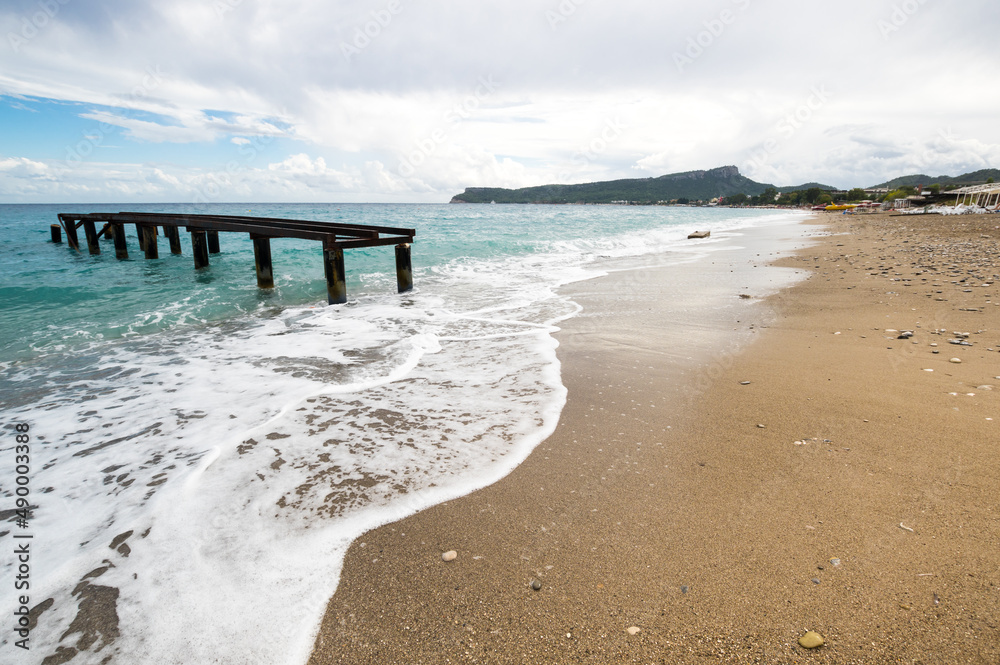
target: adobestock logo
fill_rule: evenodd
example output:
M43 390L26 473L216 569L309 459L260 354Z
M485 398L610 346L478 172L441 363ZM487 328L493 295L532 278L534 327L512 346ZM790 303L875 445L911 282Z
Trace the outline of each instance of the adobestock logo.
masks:
M893 4L892 11L888 19L878 19L877 25L884 40L888 41L892 34L902 29L909 21L912 17L918 13L922 5L926 4L928 0L906 0L900 4Z
M419 167L425 163L437 150L439 146L447 140L448 133L447 128L437 127L426 138L416 141L415 146L400 162L397 171L399 175L405 178L414 175ZM467 96L444 114L444 120L449 126L470 118L474 112L478 110L484 101L499 89L499 85L490 74L489 76L479 78L479 85L473 93Z
M362 26L355 26L353 37L350 43L341 41L340 46L341 52L349 62L355 57L360 55L362 51L372 44L392 22L394 17L398 15L404 10L400 0L391 0L384 9L371 12L371 19Z
M681 74L719 40L726 31L728 27L736 23L739 17L738 13L730 9L724 9L719 13L718 17L704 21L702 26L706 29L688 38L686 48L681 51L675 51L673 55L674 63ZM741 12L746 11L751 6L752 0L732 0L732 2Z
M70 0L38 0L37 6L40 10L28 16L23 16L20 20L21 26L19 33L9 32L7 36L12 49L15 53L19 53L21 47L35 37L54 20L62 6L69 4Z

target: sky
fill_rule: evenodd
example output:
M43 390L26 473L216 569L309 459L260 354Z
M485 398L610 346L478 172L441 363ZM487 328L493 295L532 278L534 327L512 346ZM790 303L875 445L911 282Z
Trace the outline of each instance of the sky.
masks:
M1000 166L1000 47L1000 4L995 0L844 0L834 3L805 0L478 0L1 0L0 16L0 202L446 202L469 186L512 187L646 177L732 165L756 181L785 187L813 181L842 188L871 186L905 174L953 175Z

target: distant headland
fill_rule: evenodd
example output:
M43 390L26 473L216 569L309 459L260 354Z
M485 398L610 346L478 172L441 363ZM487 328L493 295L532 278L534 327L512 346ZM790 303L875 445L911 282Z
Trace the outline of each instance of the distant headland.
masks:
M808 183L796 186L777 187L771 184L757 182L740 174L738 167L730 165L717 168L665 175L655 178L627 179L569 185L555 184L516 189L471 187L452 198L451 203L586 204L611 204L658 205L720 202L741 204L752 200L774 202L782 196L800 192L818 192L835 199L837 194L865 195L875 198L901 188L936 185L944 189L987 182L1000 177L1000 169L986 169L954 177L948 176L935 177L919 174L905 176L871 187L846 190L818 183Z

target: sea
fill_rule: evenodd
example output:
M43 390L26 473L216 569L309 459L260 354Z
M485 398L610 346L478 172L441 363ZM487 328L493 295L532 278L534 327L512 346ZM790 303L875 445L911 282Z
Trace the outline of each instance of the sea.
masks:
M368 530L496 482L522 462L554 429L566 400L554 334L582 310L559 287L603 275L610 262L654 255L695 266L718 243L761 226L797 224L803 215L781 211L678 207L337 204L0 205L0 652L5 663L110 663L303 665L308 658L325 606L335 591L346 549ZM257 289L252 244L246 234L225 233L208 269L195 271L188 237L181 256L171 256L162 235L159 260L143 259L133 227L128 233L129 260L116 260L112 243L103 240L100 256L49 241L56 214L122 211L248 215L413 228L414 290L397 294L393 247L345 250L348 303L327 306L321 245L313 240L272 240L275 289ZM711 239L689 241L688 232L709 229Z

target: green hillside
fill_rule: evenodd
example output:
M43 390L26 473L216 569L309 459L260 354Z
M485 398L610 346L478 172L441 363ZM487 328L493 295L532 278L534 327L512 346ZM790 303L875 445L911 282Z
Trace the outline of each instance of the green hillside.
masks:
M824 191L840 191L839 188L814 182L794 186L778 187L778 193L787 193L799 191L806 191L810 189L817 188Z
M677 199L704 200L741 193L752 195L759 194L772 185L758 183L741 175L736 166L726 166L706 171L694 171L667 175L655 178L629 179L571 185L550 185L517 189L489 188L473 187L454 197L452 203L516 203L583 204L610 203L624 201L639 203L653 203Z
M900 177L873 187L878 188L886 188L893 190L906 186L929 185L935 184L948 185L971 185L985 183L990 177L1000 181L1000 169L984 169L955 177L942 175L935 177L923 174L917 174Z

